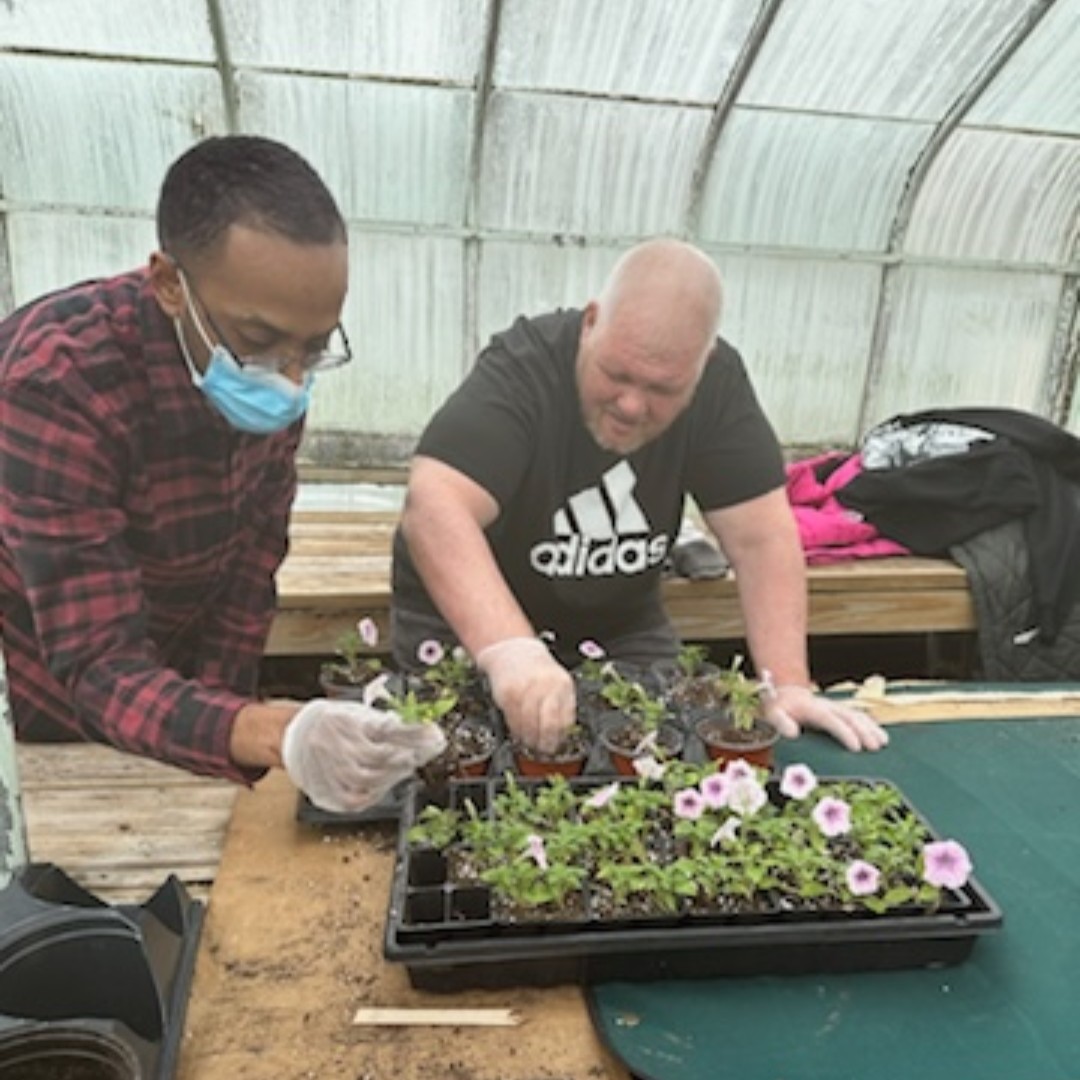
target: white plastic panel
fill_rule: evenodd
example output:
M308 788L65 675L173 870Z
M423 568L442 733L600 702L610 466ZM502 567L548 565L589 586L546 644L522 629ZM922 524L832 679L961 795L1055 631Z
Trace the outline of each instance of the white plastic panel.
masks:
M540 95L494 94L489 105L489 125L484 144L481 198L481 224L489 228L583 234L603 237L675 231L683 227L692 174L710 118L708 110Z
M542 89L591 94L714 104L728 79L761 5L760 0L585 0L504 0L495 70L495 84L504 88Z
M861 394L865 381L882 271L877 266L792 259L744 258L721 254L715 257L724 281L724 310L720 333L741 351L761 401L782 442L787 444L850 443L855 439Z
M787 0L782 6L739 98L740 102L805 110L930 120L942 117L1016 25L1034 0L839 0Z
M974 258L1051 264L1068 260L1077 242L1080 229L1077 198L1080 191L1080 140L985 130L961 130L953 134L935 161L916 201L905 244L906 252L956 258Z
M64 53L175 59L208 62L212 59L213 47L206 0L108 0L107 8L100 0L4 0L0 5L0 46L20 49L56 50Z
M460 224L464 216L470 131L470 93L464 90L348 81L343 79L249 74L240 77L241 103L240 115L243 128L283 140L305 155L326 180L347 217L428 224Z
M80 204L107 208L152 210L167 166L187 147L205 135L225 132L218 76L210 69L0 54L0 190L9 204Z
M239 128L283 139L312 159L352 223L354 275L346 317L361 359L319 396L312 427L366 436L415 434L475 358L476 346L519 314L586 302L621 251L638 237L687 231L692 181L720 98L767 0L277 0L219 0L227 44L238 73ZM1059 283L1080 255L1080 0L1056 0L936 155L918 189L904 238L881 358L869 357L889 228L932 129L974 84L1042 0L783 0L706 167L698 240L714 249L729 290L724 332L742 349L781 438L793 444L851 441L868 370L874 372L874 418L926 404L999 403L1042 409L1055 324L1063 319ZM0 304L141 263L154 245L152 214L162 176L177 155L201 137L226 130L207 0L0 0L0 245ZM469 189L475 95L488 24L497 12L499 29L476 193ZM478 281L465 276L464 243L479 243ZM480 216L465 219L473 195Z
M479 280L478 347L483 347L493 334L507 328L520 316L533 316L559 308L581 308L598 294L610 270L625 249L615 247L542 244L525 242L513 243L490 241L482 245Z
M1080 135L1080 0L1056 0L1027 40L1010 60L966 117L969 124L995 126Z
M153 220L55 214L17 213L8 216L7 225L15 304L20 305L40 295L85 279L112 276L146 264L151 253L157 247L155 226Z
M1061 287L1061 278L1052 274L908 267L898 272L898 288L887 334L881 378L871 391L868 426L896 413L945 405L993 405L1038 411L1041 406L1045 375Z
M735 109L724 129L705 191L699 234L702 240L851 251L880 251L887 246L889 231L909 171L933 130L930 125L741 109Z
M486 0L239 0L223 3L223 16L233 62L243 65L332 72L472 84L483 52Z
M318 376L311 411L312 429L387 434L418 433L434 410L459 382L463 371L463 243L453 239L381 235L352 228L350 232L350 287L343 319L355 356L349 366Z

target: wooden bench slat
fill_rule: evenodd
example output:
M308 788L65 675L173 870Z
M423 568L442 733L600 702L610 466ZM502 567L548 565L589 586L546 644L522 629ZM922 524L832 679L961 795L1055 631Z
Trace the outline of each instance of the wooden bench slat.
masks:
M197 776L176 767L95 744L18 744L16 750L24 814L33 862L54 862L75 880L108 903L142 902L173 873L196 895L205 895L216 871L222 840L239 788L226 780Z
M140 786L204 788L216 788L222 791L234 791L236 786L225 780L198 776L175 766L120 751L110 746L90 743L64 743L64 754L54 753L53 744L18 743L17 760L23 785L39 790L76 787L81 790L91 787L98 787L108 791L124 786Z
M291 549L278 574L279 608L267 645L267 656L331 654L335 641L364 615L376 620L383 641L387 640L390 603L390 548L398 514L394 511L304 511L295 513L291 528ZM807 573L810 608L809 630L812 635L919 633L975 630L976 622L965 570L949 560L917 557L890 557L809 567ZM662 585L665 603L678 632L688 640L742 637L743 629L735 581L729 578L693 582L673 577Z

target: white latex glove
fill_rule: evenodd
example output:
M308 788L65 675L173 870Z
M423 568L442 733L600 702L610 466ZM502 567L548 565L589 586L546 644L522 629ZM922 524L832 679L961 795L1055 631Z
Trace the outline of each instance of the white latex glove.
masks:
M887 732L863 711L817 695L810 688L794 685L782 685L766 691L763 696L763 718L785 738L797 738L803 728L811 727L826 731L850 751L882 749L890 741Z
M314 699L302 707L285 728L282 745L283 764L290 778L318 807L333 812L355 812L376 803L393 785L442 752L446 746L445 733L435 724L404 724L394 712L380 710L362 702L331 699Z
M539 639L521 637L506 639L482 649L476 657L477 666L487 675L493 699L502 711L513 735L529 746L546 753L553 751L575 721L576 699L573 680L569 672L553 658L545 645Z

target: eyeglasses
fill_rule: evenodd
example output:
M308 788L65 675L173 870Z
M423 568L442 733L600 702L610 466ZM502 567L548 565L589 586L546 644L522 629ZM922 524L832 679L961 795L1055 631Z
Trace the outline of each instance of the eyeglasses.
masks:
M219 343L227 349L241 368L250 367L269 372L279 373L295 363L294 359L274 356L242 355L230 343L214 319L209 309L197 291L189 275L174 257L170 256L177 269L181 283L189 299L197 302ZM344 366L352 360L352 350L343 326L340 321L331 332L327 344L320 349L305 354L300 360L300 365L305 373L320 373Z

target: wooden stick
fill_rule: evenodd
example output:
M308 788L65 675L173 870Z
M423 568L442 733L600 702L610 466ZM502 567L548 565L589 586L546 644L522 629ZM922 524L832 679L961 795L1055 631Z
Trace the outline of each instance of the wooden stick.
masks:
M522 1020L512 1009L483 1008L407 1008L363 1007L358 1009L353 1018L353 1025L400 1026L517 1026Z

